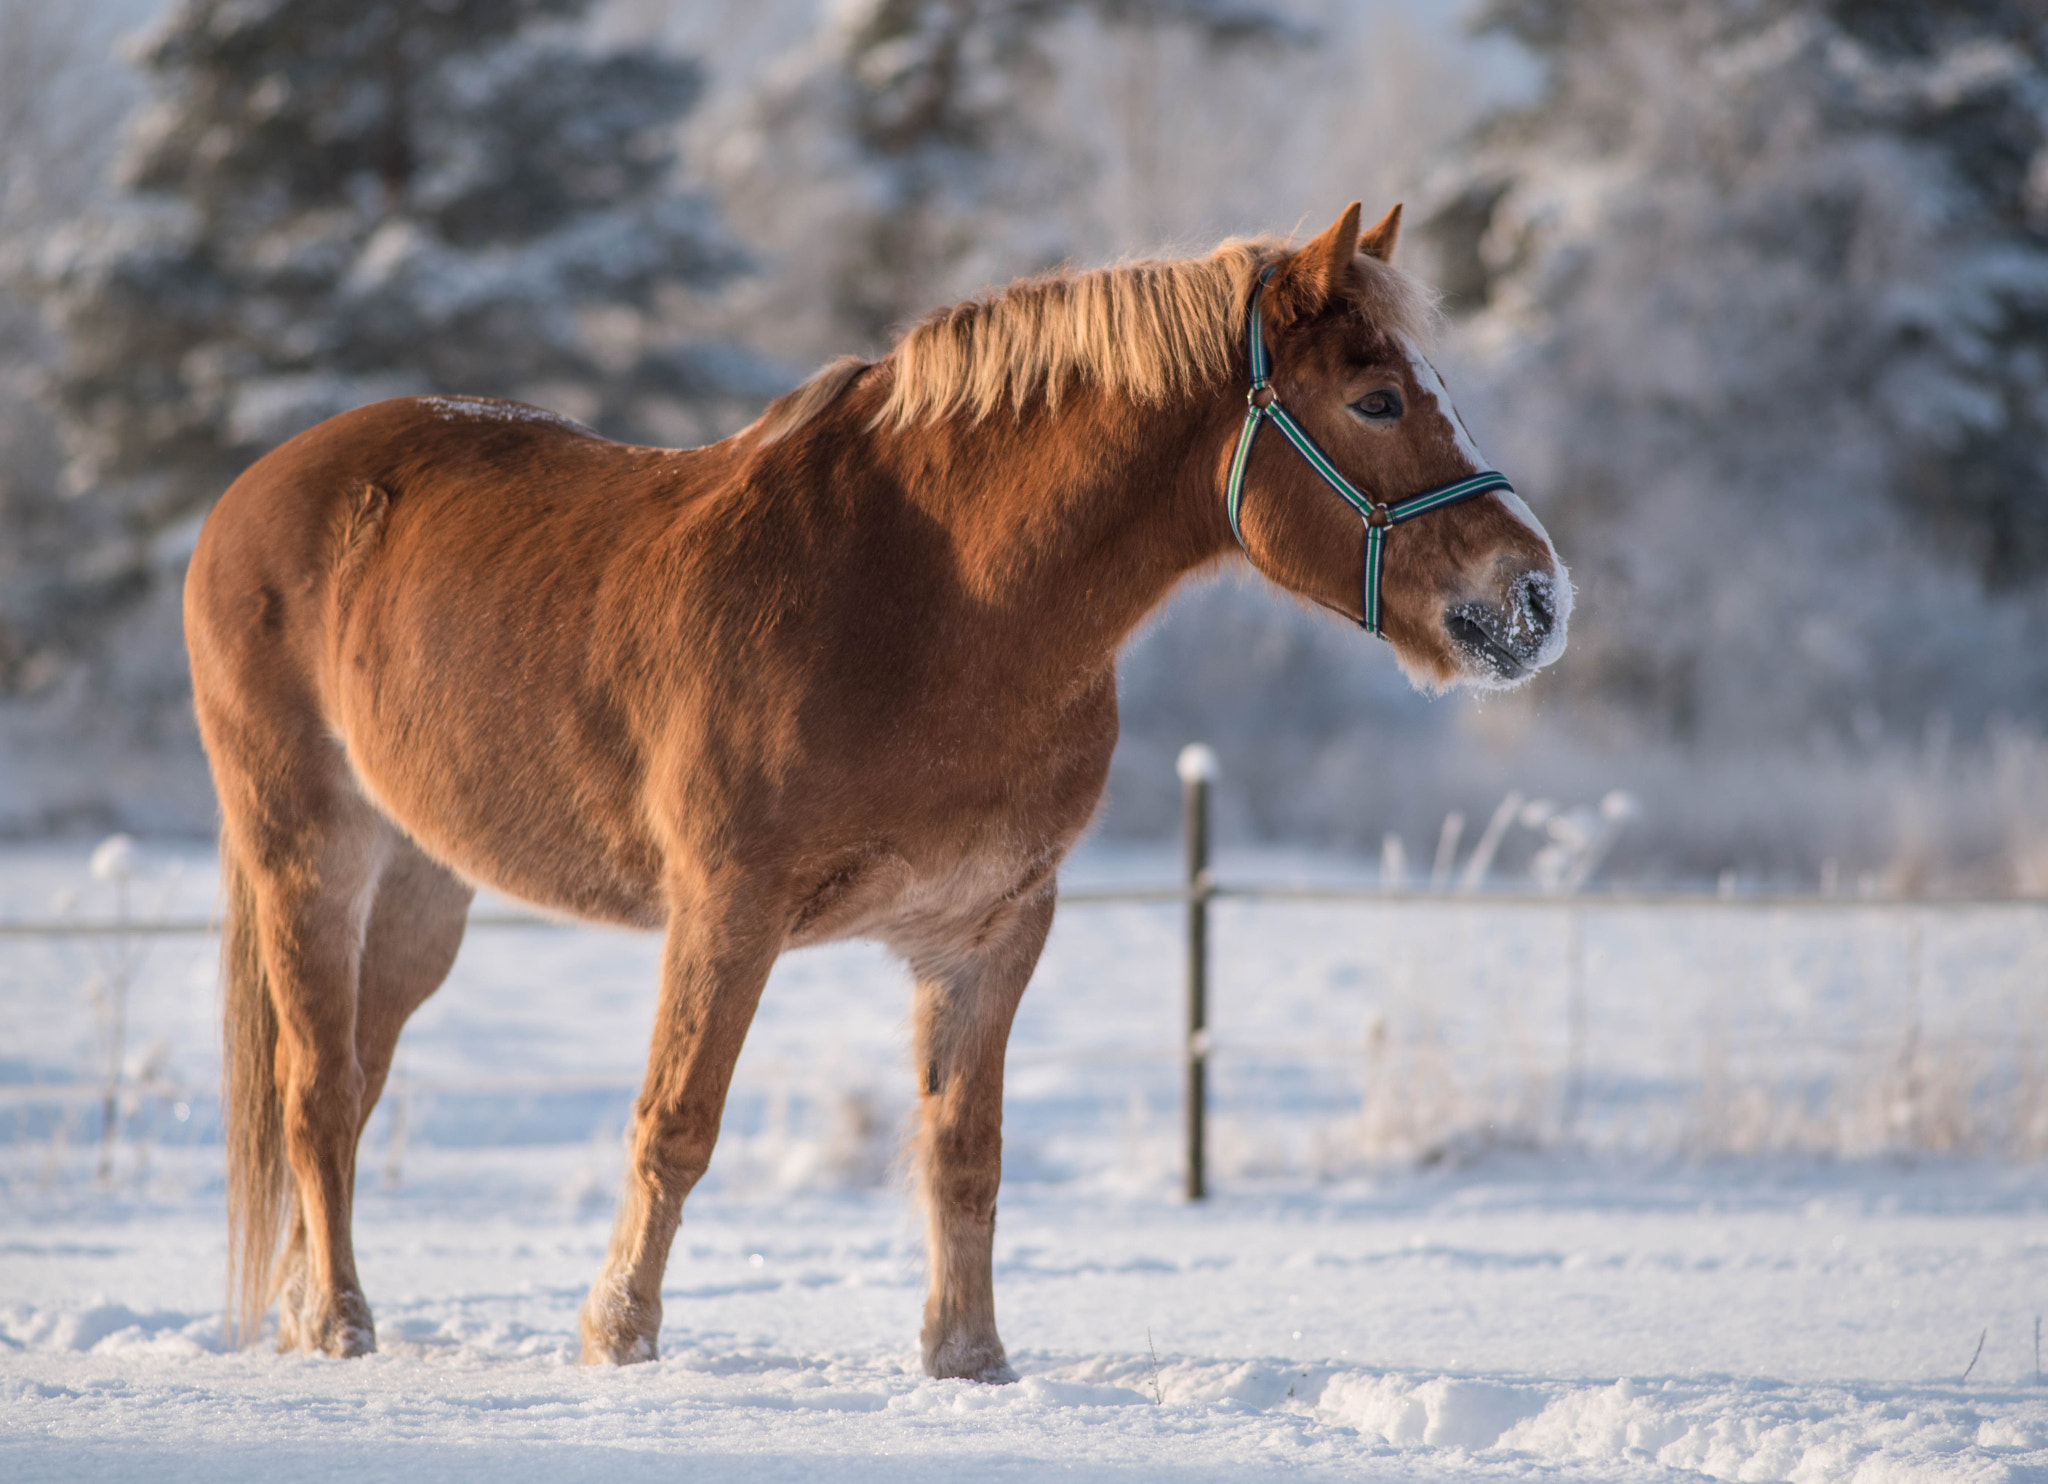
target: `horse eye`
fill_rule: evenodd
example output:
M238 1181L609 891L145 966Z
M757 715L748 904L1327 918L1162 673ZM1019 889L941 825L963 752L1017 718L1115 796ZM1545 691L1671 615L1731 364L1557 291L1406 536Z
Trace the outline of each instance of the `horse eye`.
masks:
M1352 405L1361 416L1373 421L1388 421L1399 417L1402 412L1402 404L1398 393L1390 390L1382 390L1369 393Z

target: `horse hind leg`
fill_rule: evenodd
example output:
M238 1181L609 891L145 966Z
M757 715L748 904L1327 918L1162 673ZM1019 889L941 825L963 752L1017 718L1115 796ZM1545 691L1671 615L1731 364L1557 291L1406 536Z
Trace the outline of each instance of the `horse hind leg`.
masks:
M400 1032L410 1015L441 986L453 964L464 934L473 889L385 824L389 837L380 855L361 951L355 1014L356 1055L363 1082L355 1124L356 1148L389 1076ZM325 1305L320 1285L315 1281L311 1237L303 1215L295 1212L291 1235L275 1279L280 1349L325 1349Z
M356 1043L365 934L376 887L395 834L355 790L338 756L331 754L292 774L301 786L288 798L270 787L235 788L236 775L223 776L223 865L229 888L227 934L227 1028L230 1209L245 1335L274 1296L280 1303L280 1345L347 1356L375 1349L374 1325L355 1270L351 1226L355 1152L367 1082ZM273 1260L277 1231L287 1214L293 1231L282 1264Z
M922 1334L923 1364L931 1376L1005 1383L1014 1379L995 1321L992 1262L996 1201L1001 1172L1003 1064L1011 1023L1051 925L1055 899L1050 883L1040 893L1007 907L966 955L942 955L938 966L920 965L914 1014L915 1056L920 1085L916 1167L920 1194L926 1210L930 1283Z

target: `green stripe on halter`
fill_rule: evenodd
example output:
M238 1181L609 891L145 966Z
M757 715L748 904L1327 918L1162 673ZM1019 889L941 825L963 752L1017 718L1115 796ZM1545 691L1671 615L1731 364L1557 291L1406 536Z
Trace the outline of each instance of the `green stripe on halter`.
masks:
M1367 524L1364 564L1362 628L1380 635L1380 597L1384 558L1384 537L1387 526Z
M1271 364L1264 341L1260 306L1270 268L1254 289L1249 308L1248 341L1251 376L1247 414L1233 455L1226 490L1226 508L1233 535L1249 553L1241 527L1241 508L1250 454L1260 424L1270 420L1313 469L1338 495L1360 513L1367 526L1362 580L1362 628L1384 638L1380 620L1386 530L1396 525L1495 490L1513 492L1504 474L1490 470L1392 502L1374 501L1350 483L1315 441L1280 404L1271 383Z

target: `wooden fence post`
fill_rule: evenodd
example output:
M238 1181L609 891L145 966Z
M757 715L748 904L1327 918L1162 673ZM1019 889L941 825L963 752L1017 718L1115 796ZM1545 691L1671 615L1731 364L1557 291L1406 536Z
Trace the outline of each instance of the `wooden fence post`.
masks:
M1208 904L1214 888L1210 872L1210 791L1219 771L1217 756L1208 746L1194 742L1180 752L1176 768L1182 783L1186 888L1186 1163L1185 1195L1190 1202L1206 1197L1206 1097L1208 961Z

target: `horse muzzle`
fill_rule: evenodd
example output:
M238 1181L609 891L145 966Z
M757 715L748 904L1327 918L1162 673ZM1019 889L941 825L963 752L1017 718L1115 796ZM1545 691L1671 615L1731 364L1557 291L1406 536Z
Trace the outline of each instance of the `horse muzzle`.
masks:
M1513 579L1501 601L1467 600L1447 608L1442 622L1454 646L1484 685L1505 686L1518 684L1563 654L1571 590L1564 574L1536 568Z

